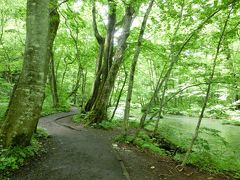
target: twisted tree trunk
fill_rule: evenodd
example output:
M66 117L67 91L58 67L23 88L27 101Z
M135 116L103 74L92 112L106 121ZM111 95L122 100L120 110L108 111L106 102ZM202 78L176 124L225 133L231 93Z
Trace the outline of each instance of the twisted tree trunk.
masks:
M110 95L113 88L116 77L123 60L123 58L124 52L127 46L126 43L128 37L130 33L130 28L132 23L134 11L133 7L130 4L126 9L125 15L122 22L123 22L122 27L123 31L119 39L118 45L116 49L116 52L114 56L114 61L109 71L105 82L102 87L100 92L99 92L96 100L91 110L90 119L91 123L99 123L103 121L105 119L107 119L107 107L109 100Z

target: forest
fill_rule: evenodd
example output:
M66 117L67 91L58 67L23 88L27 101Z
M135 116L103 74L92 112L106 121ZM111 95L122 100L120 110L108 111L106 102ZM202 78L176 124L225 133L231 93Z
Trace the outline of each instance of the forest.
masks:
M225 177L232 179L240 179L240 32L240 0L96 0L20 0L16 1L0 0L0 174L0 178L9 177L18 169L31 159L37 156L46 156L48 143L52 138L60 136L62 131L53 129L50 119L56 123L62 123L61 118L67 118L64 127L72 130L81 126L81 134L72 136L84 136L84 131L95 132L89 138L89 142L99 132L111 132L112 149L126 147L139 149L162 158L166 157L175 162L174 169L181 174L189 167L193 167L207 174L216 174L217 180ZM85 176L76 176L71 179L78 179ZM86 175L86 179L94 179ZM78 147L82 151L86 148Z

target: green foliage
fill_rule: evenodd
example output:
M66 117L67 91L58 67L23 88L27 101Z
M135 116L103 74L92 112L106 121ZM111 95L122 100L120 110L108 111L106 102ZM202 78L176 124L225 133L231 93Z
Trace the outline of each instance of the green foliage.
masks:
M139 137L135 139L133 143L134 144L143 149L145 149L155 153L162 156L165 155L166 155L166 154L165 150L164 150L160 148L155 144L154 145L151 141L143 139Z
M37 128L37 132L33 134L33 137L38 140L47 139L49 136L47 132L46 133L45 129L41 128Z
M41 116L45 116L56 113L57 112L68 112L70 110L70 106L69 105L65 106L61 106L57 108L52 107L52 104L46 103L44 103L43 108L41 114Z
M7 175L9 171L15 170L19 168L21 166L30 158L43 152L44 152L44 150L41 142L42 140L47 138L48 136L46 132L42 129L37 129L37 131L34 135L29 146L25 147L17 147L5 149L0 149L0 174Z
M222 105L215 105L209 108L208 109L206 113L208 113L208 115L209 117L218 118L220 119L227 118L229 117L227 113L227 110L230 108Z
M81 115L79 114L77 114L73 116L73 119L72 117L73 122L78 123L82 122L81 121Z
M85 124L87 123L87 121L84 114L77 113L79 114L74 115L72 120L74 121L72 122Z
M229 8L221 5L229 3L229 1L208 1L190 0L188 1L156 1L147 24L135 76L132 103L142 104L142 112L145 112L149 105L148 103L156 87L159 77L163 78L179 50L183 50L178 57L178 62L173 66L167 84L165 99L168 103L164 104L163 113L179 115L198 116L202 106L207 84L212 66L212 61L216 52L216 45ZM84 105L87 99L91 94L91 90L95 75L96 59L98 55L98 44L94 35L92 25L92 18L89 14L93 4L89 1L69 1L58 7L61 14L61 21L54 46L55 71L60 102L60 107L54 109L49 85L46 89L46 96L43 106L42 115L47 115L56 112L69 110L71 101L76 100L76 104ZM239 100L240 83L240 51L239 32L239 5L237 1L232 12L220 51L207 109L204 116L207 117L232 119L233 113L237 112L236 108ZM23 56L22 51L24 46L25 30L26 1L20 0L12 4L10 0L3 0L0 9L0 25L3 29L0 34L0 122L7 108L12 88L21 70ZM193 150L189 163L198 164L205 168L210 167L217 169L239 171L239 160L234 161L230 159L239 159L233 150L239 147L230 147L222 137L220 132L213 129L203 128ZM115 52L119 33L119 25L124 13L125 6L130 3L136 11L135 17L128 42L127 51L124 56L124 64L128 73L133 57L143 15L149 2L145 0L127 0L125 1L116 1L117 23L114 50ZM160 126L159 131L160 137L183 149L187 149L193 133L173 127L168 122ZM101 0L96 3L97 12L96 17L99 32L104 38L106 34L106 23L108 11L108 0ZM126 142L133 142L142 148L161 153L156 144L156 140L152 139L147 134L141 133L138 138L126 137ZM120 121L105 121L97 126L104 129L111 129L119 126ZM89 113L85 116L78 114L72 119L87 125ZM76 85L79 69L81 70L79 88L74 96L69 96ZM151 113L159 109L159 103L162 89L156 98ZM196 31L197 27L220 7L220 11ZM137 128L139 123L135 121L129 121L129 128ZM240 124L238 120L229 120L223 124ZM118 97L119 91L116 86L112 98ZM123 79L123 73L119 72L116 83ZM182 46L188 37L193 37L184 47ZM152 131L154 126L150 123L147 128ZM121 100L125 99L125 91ZM139 111L135 119L139 119ZM181 15L181 6L184 10ZM83 77L86 73L85 81ZM9 161L14 162L11 158Z
M166 155L166 154L165 150L158 147L158 144L154 143L152 139L145 133L141 131L139 134L139 135L136 139L134 136L128 135L120 135L114 138L116 139L113 139L117 142L123 143L127 143L127 144L131 143L141 148L157 154L162 156Z
M12 85L5 80L1 78L0 79L0 126L2 122L2 119L6 111L8 106L8 102L10 94L12 87Z
M202 134L206 134L211 137L214 138L216 144L217 142L220 143L221 143L226 146L228 143L221 135L221 131L214 129L205 127L201 127L199 131L200 135Z
M215 172L229 172L237 176L237 172L239 172L240 168L240 162L237 158L238 154L233 151L229 151L229 149L228 142L220 135L220 131L214 129L208 128L201 128L200 133L200 137L195 144L192 152L188 160L188 163L191 164L195 165L202 169ZM201 137L207 135L211 137L211 139L207 140Z
M128 144L133 142L134 140L134 136L126 135L119 135L115 137L114 140L115 142L126 143Z
M0 78L0 98L1 102L4 101L2 102L7 102L9 98L9 93L10 95L9 91L10 92L13 86L11 85L13 84L11 84L4 79L2 78Z
M2 171L8 168L11 169L18 169L19 167L19 166L23 165L23 163L25 159L35 155L39 150L39 146L36 142L35 140L32 140L31 144L32 145L25 148L17 147L10 149L2 149L1 152L1 156L0 163L1 161L0 171Z
M44 116L45 116L58 112L66 112L70 110L70 105L68 101L62 101L60 102L60 106L56 108L54 107L53 106L52 99L49 88L46 88L46 94L42 109L41 115Z
M98 124L91 124L92 127L107 130L113 129L121 126L122 122L119 120L113 120L111 121L108 120L104 121ZM74 115L73 118L73 122L78 123L84 124L85 125L89 125L89 118L87 113L87 115L78 113L79 114Z
M195 143L192 151L187 163L198 167L205 170L215 172L227 172L239 178L240 165L239 152L236 148L231 146L222 135L221 131L212 128L202 127L199 132L199 135ZM186 151L193 135L192 133L186 132L186 128L178 128L179 124L175 126L166 123L162 123L160 126L158 131L159 137L157 135L156 139L163 138L170 142L170 143L181 149ZM186 154L181 151L176 151L176 155L173 157L180 162ZM154 130L151 123L145 127L150 131ZM143 137L146 138L144 134Z
M106 130L113 129L120 126L121 124L121 122L117 120L112 120L114 121L104 121L99 124L99 128L105 129Z
M139 126L139 123L133 120L130 120L128 123L128 124L130 128L135 128L136 130Z
M0 126L2 121L2 120L5 113L7 109L7 104L5 103L0 103Z

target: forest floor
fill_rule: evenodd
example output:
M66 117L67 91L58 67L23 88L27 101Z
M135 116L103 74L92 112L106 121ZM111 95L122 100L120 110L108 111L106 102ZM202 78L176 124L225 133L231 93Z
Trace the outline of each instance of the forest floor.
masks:
M72 115L76 113L76 110L69 113L59 113L45 117L40 120L39 126L46 129L50 136L49 140L46 144L47 153L42 155L41 158L34 159L22 168L17 171L10 179L15 180L98 180L122 180L126 179L139 180L161 180L165 179L180 180L213 180L230 179L229 177L218 175L214 175L204 172L192 167L188 167L182 172L178 172L175 168L177 163L169 158L156 156L148 152L139 150L136 147L122 144L117 144L112 141L113 137L119 133L121 129L115 130L105 130L89 128L86 128L78 124L73 123L71 119Z

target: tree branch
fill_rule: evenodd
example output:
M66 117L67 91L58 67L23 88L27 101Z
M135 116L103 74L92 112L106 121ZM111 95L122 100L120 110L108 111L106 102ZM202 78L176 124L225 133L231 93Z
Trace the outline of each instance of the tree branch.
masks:
M103 44L101 43L105 40L104 39L100 34L98 30L96 19L96 9L95 0L93 2L92 12L93 22L93 24L92 22L93 26L94 34L98 42L98 44Z

